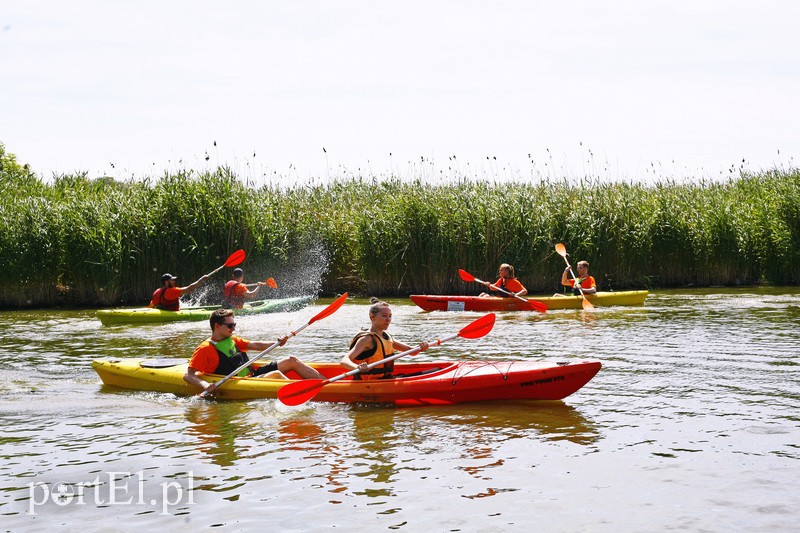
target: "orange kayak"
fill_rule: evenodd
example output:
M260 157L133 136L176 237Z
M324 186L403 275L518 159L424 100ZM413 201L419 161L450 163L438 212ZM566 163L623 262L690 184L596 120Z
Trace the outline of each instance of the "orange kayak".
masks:
M601 367L600 361L566 360L558 361L486 361L395 363L395 379L366 381L346 379L325 385L313 399L317 401L392 404L400 406L439 405L497 400L560 400L579 390L597 374ZM188 361L184 359L154 359L123 358L119 359L100 359L93 361L92 366L105 384L128 389L165 392L188 396L198 394L201 390L182 381ZM295 380L260 378L230 378L216 393L217 399L238 399L277 398L278 389ZM344 368L335 363L310 363L328 378L341 374ZM216 382L224 377L217 375L204 375L203 379Z

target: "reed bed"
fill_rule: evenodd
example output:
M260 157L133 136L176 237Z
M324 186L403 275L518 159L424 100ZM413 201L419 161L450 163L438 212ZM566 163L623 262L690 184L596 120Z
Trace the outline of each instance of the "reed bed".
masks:
M621 289L750 284L797 285L800 279L795 266L800 258L800 173L796 170L744 174L724 183L686 184L663 182L654 185L550 182L498 184L470 180L438 186L417 182L357 178L312 186L248 188L225 167L209 173L178 172L155 180L120 182L109 179L91 180L82 174L57 177L49 184L21 168L0 169L0 307L8 308L31 306L101 306L146 303L164 271L172 272L187 284L222 264L231 252L241 247L247 251L248 278L284 270L297 258L324 262L324 273L318 285L325 295L348 291L368 295L402 296L414 293L478 293L481 286L462 283L456 272L461 267L481 279L494 280L498 264L509 262L532 294L557 291L564 260L554 252L554 243L564 242L573 260L587 259L602 289Z

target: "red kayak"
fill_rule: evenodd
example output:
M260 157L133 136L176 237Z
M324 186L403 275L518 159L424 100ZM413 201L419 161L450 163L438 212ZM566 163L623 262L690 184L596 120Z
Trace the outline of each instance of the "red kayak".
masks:
M410 299L418 306L427 311L471 311L478 312L501 311L526 311L531 309L526 302L516 298L436 295L411 295ZM639 306L643 305L648 294L646 289L636 291L600 292L590 295L585 298L596 307L617 306ZM582 309L582 296L574 296L570 295L565 297L527 296L525 297L545 305L548 310L557 309Z
M599 372L601 365L600 361L550 362L518 361L474 361L474 362L402 364L395 364L396 380L348 381L341 383L333 383L322 388L314 400L334 402L386 402L401 406L438 405L497 400L560 400L579 390ZM404 373L412 374L407 377L401 377ZM422 375L412 376L416 371Z

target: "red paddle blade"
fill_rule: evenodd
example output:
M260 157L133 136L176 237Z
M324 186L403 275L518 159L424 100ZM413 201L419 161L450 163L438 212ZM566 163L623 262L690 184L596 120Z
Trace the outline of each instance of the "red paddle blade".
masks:
M239 249L229 256L223 266L228 267L236 266L243 262L246 258L246 254L243 249Z
M496 315L493 313L489 313L461 329L457 335L464 338L473 339L483 337L491 331L495 323Z
M473 276L469 273L461 269L459 269L459 274L462 280L466 282L471 282L475 281L475 277Z
M287 406L294 406L302 404L313 398L327 382L327 380L311 379L307 380L301 380L285 385L278 390L278 399Z
M543 303L536 300L528 300L529 303L532 310L539 311L539 312L546 313L547 309L547 306Z
M275 289L277 288L277 284L273 278L270 278L266 280L265 284L271 288Z
M347 292L343 294L322 311L311 319L309 320L308 325L312 324L316 321L320 320L329 316L338 310L343 304L348 296Z
M594 308L593 303L592 305L585 296L583 296L582 301L582 306L584 310L593 310Z
M555 251L560 255L565 258L567 254L564 244L558 242L555 246Z

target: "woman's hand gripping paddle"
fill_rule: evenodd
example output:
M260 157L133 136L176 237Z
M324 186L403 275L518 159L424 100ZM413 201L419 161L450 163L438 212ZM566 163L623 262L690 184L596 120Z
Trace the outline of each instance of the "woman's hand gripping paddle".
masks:
M567 253L565 247L562 243L556 243L555 248L556 252L563 257L571 275L574 280L578 281L567 258ZM583 309L588 310L594 309L594 306L589 302L584 293L580 283L577 283L577 287L582 297L582 303Z
M290 335L294 336L313 323L329 316L338 310L343 304L347 298L348 293L344 293L322 311L309 320L306 324L291 332ZM253 357L222 379L216 382L214 391L224 383L239 372L253 363L281 344L277 340L266 349ZM200 397L206 397L213 392L204 391L199 394Z
M506 294L527 303L529 305L530 309L545 313L547 309L546 305L544 303L534 300L527 299L505 290L490 283L476 278L469 273L459 268L459 274L462 280L466 282L477 282L498 291Z
M301 380L285 385L278 390L278 399L286 405L293 406L303 404L317 395L321 388L328 384L360 373L361 369L358 368L326 380ZM495 324L495 315L490 313L464 327L456 334L429 342L429 346L438 346L447 341L457 337L473 339L482 337L489 333ZM420 352L422 348L418 347L399 353L367 365L367 370L407 355L412 355Z

